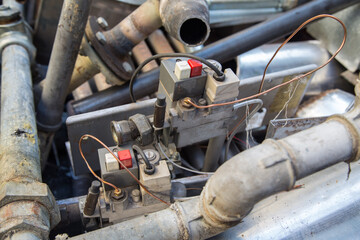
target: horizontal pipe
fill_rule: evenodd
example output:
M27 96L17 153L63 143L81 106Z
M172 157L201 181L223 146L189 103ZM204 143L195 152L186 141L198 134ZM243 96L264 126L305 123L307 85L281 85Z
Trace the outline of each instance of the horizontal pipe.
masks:
M222 63L232 59L237 56L252 49L261 45L279 38L291 32L303 22L308 19L316 15L326 13L333 13L358 2L357 0L315 0L289 11L278 17L256 25L234 34L207 46L194 55L216 60ZM77 101L72 104L73 112L80 113L88 112L131 102L128 89L128 84L118 87L114 87L85 99ZM140 75L135 82L134 87L134 94L139 98L149 95L157 90L159 74L159 70L157 69L148 73Z

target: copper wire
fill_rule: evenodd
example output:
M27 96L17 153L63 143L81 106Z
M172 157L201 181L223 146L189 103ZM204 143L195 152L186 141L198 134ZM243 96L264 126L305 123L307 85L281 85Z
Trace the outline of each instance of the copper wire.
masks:
M169 206L171 205L171 204L161 199L150 192L137 178L119 159L109 148L109 147L100 140L94 136L89 134L85 134L80 138L79 143L79 150L82 157L86 163L91 173L100 181L114 188L116 192L121 190L120 189L114 185L104 180L95 174L94 172L88 163L82 151L82 149L81 144L84 139L90 138L96 141L100 144L105 148L106 148L108 152L112 154L112 155L119 163L130 175L144 190L144 191L152 197L165 204Z
M208 105L204 106L200 106L196 104L189 99L185 101L190 104L196 108L203 109L220 106L230 105L244 101L264 95L276 89L289 84L293 82L303 78L317 71L325 66L336 57L336 56L342 49L345 44L347 36L347 30L345 24L338 18L334 16L327 14L322 14L311 18L306 21L297 28L280 46L276 51L265 68L259 90L259 93L247 97L232 101L223 103L213 104ZM262 91L263 86L265 79L266 72L270 64L282 47L289 41L294 37L294 35L298 33L304 26L313 21L320 18L325 18L327 17L332 18L339 22L342 26L344 31L344 37L342 42L340 46L336 52L322 65L302 75L296 77L286 82L282 83L264 91Z

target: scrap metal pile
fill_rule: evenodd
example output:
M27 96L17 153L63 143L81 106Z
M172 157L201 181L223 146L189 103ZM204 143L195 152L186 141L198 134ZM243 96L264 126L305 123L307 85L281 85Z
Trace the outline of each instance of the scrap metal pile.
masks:
M2 0L0 7L1 98L0 144L0 239L199 239L302 239L307 238L358 239L360 196L360 118L359 51L360 29L359 0L90 0Z

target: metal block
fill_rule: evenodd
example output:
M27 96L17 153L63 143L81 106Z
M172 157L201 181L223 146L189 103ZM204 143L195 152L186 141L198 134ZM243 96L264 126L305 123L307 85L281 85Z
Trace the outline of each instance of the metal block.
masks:
M109 152L104 148L100 149L98 149L98 153L101 173L101 177L106 181L112 183L118 187L122 188L132 186L136 186L137 182L133 179L125 169L118 170L114 170L114 169L109 171L106 166L106 156ZM131 145L126 145L121 147L115 146L109 148L113 151L119 151L129 149L132 157L133 167L129 169L131 173L132 173L138 178L139 175L138 170L138 164L134 156L135 156L133 151L131 147ZM113 189L110 186L102 184L106 191Z
M217 103L228 100L231 100L237 97L239 93L239 84L240 82L238 78L235 74L231 69L225 69L224 73L225 75L225 79L223 82L217 81L210 75L208 75L205 88L206 90L205 94L207 99L209 103Z
M127 120L131 116L140 112L145 115L153 115L155 99L150 99L133 104L129 104L83 114L72 116L67 119L66 123L68 131L68 135L71 148L71 158L70 158L73 169L76 176L83 174L90 173L78 150L78 142L82 135L87 134L91 134L97 137L106 144L110 146L114 144L113 138L110 129L110 122L113 121ZM99 145L94 141L87 141L82 148L83 152L94 171L100 170L100 166L97 154L94 154L94 149L98 149Z
M204 91L207 75L203 70L201 75L196 77L179 80L174 72L175 70L176 59L168 59L161 62L160 71L160 85L162 85L165 92L161 92L168 96L166 97L171 99L171 101L176 101L188 97L202 96ZM187 60L184 58L178 58L182 60ZM159 87L159 92L161 89Z
M145 164L140 164L139 169L140 180L143 185L146 186L149 191L154 192L157 196L166 201L170 201L171 181L171 177L166 161L160 161L158 166L156 166L155 173L151 175L148 175L144 173ZM158 201L146 193L143 188L141 188L142 200L143 205L146 206L157 203Z

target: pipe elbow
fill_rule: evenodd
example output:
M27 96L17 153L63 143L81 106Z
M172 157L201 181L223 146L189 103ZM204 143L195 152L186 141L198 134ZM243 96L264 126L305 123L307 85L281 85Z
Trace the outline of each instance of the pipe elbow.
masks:
M275 193L282 191L291 189L295 182L295 175L290 158L287 152L277 141L269 139L262 144L237 155L232 158L221 166L209 180L202 193L200 201L202 214L207 222L214 226L221 226L227 228L237 224L249 213L257 202Z

